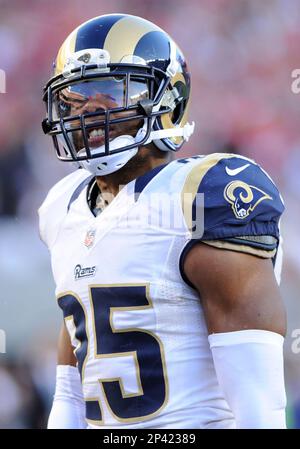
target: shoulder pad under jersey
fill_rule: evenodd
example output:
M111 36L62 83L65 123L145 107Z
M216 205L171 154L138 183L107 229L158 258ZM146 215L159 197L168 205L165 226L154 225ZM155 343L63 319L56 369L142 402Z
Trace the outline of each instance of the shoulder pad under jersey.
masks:
M79 169L65 177L51 188L46 198L38 210L39 218L40 237L50 249L56 238L60 224L68 212L68 207L72 199L76 194L77 191L81 190L82 185L88 183L91 178L91 176L89 172L83 169Z

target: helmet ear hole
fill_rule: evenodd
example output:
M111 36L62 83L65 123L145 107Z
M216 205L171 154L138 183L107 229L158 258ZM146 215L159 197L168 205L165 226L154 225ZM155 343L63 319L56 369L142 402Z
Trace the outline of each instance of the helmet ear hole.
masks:
M174 125L180 123L181 120L184 114L186 106L186 100L181 100L176 106L173 112L171 120Z

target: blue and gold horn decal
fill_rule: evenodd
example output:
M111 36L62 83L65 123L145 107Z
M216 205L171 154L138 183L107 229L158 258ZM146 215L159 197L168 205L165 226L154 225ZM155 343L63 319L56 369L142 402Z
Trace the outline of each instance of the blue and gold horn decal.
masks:
M163 62L169 60L170 56L169 40L166 34L156 25L144 19L133 16L121 14L112 14L104 16L96 17L82 24L71 33L65 41L60 49L57 59L55 69L55 74L60 74L63 70L67 59L76 52L96 48L108 51L111 63L120 63L125 56L129 57L138 56L148 63L155 61L158 65L161 60L161 69L165 70L167 65ZM132 62L127 59L126 62Z
M261 202L265 200L272 200L272 197L260 189L256 187L239 180L230 182L225 188L224 191L224 198L230 203L235 216L238 219L245 219L257 206Z

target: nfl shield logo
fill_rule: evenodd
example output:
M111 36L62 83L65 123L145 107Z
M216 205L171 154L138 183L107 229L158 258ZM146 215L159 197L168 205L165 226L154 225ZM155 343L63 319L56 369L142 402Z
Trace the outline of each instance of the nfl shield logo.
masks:
M84 245L88 248L89 248L93 245L95 237L96 231L95 229L92 229L88 230L84 240Z

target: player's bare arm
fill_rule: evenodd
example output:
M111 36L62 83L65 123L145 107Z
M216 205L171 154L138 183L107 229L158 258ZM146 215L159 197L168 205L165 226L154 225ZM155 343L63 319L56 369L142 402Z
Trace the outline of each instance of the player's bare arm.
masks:
M65 322L63 322L59 335L58 343L57 362L58 365L68 365L76 367L76 362L77 364L76 358L74 354L74 348L71 343L70 337L66 327Z
M286 330L286 320L285 311L278 285L275 278L272 260L232 251L218 249L203 243L194 246L186 257L184 267L185 274L198 291L204 310L209 334L215 333L236 331L248 329L260 329L275 332L285 336Z

